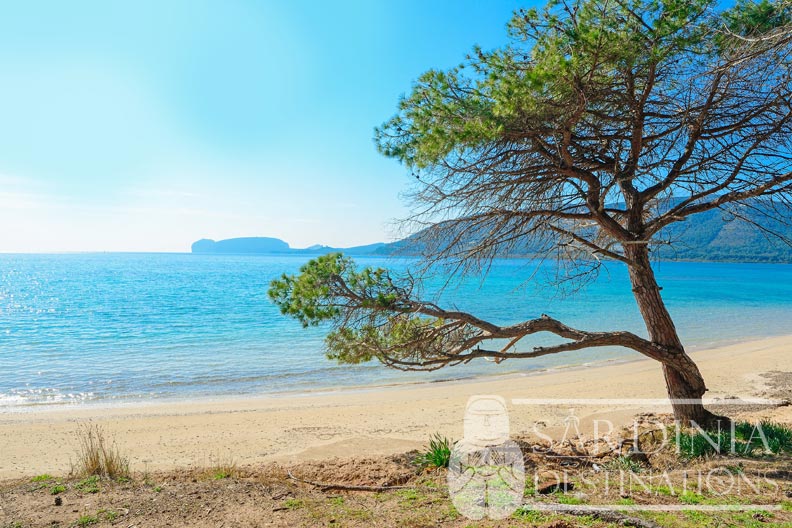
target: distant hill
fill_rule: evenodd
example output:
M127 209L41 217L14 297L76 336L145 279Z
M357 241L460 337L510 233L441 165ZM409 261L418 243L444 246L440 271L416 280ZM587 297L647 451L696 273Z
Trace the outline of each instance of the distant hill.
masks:
M247 237L245 238L236 238L217 241L206 239L200 240L192 244L191 249L193 253L253 254L264 253L281 253L290 251L289 244L277 238L259 237Z
M342 252L352 255L364 255L373 254L389 245L382 243L377 243L347 248L338 248L316 244L305 249L291 248L287 242L276 238L266 237L245 237L243 238L235 238L216 241L208 239L202 239L192 244L191 249L192 253L235 254L281 254L285 253L292 254L325 254L335 252Z
M670 225L660 233L673 241L673 245L660 245L654 249L659 257L666 260L686 260L748 262L781 262L792 263L792 247L778 238L755 226L736 218L728 212L717 210L712 210L689 217L686 221ZM766 218L761 212L761 205L754 208L746 208L740 213L769 231L780 234L788 240L792 240L792 208L787 207L780 214L786 218L784 222Z
M713 210L697 214L685 221L670 225L662 233L662 238L672 240L672 245L659 244L653 247L654 254L664 260L682 260L744 262L777 262L792 263L792 247L758 228L738 219L724 211ZM286 242L275 238L256 237L227 239L215 242L207 239L197 241L192 246L192 253L231 253L244 254L279 253L315 255L339 252L354 256L377 255L381 256L398 255L413 255L420 252L420 233L406 239L390 243L381 243L345 248L316 245L302 249L291 248ZM767 229L782 234L788 241L792 239L792 207L780 214L786 217L786 222L766 219L759 211L763 210L760 203L755 203L740 213ZM510 257L528 257L536 254L527 246L508 255Z

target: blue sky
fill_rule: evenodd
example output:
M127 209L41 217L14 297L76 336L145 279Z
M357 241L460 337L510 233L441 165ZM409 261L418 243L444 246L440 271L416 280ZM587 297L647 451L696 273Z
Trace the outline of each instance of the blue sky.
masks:
M424 69L456 65L475 43L489 49L505 42L505 26L516 1L391 1L303 2L138 0L134 2L14 2L5 4L0 22L0 195L0 252L94 251L187 251L194 239L245 236L276 236L299 248L317 243L342 246L393 239L392 220L407 214L399 195L411 183L405 169L375 152L372 129L394 113L398 99Z

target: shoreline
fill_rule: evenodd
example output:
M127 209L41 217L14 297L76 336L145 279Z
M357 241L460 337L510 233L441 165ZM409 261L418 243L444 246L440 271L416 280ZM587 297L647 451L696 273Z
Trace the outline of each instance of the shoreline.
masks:
M21 413L4 413L0 418L0 480L44 473L67 474L75 452L77 424L90 421L103 427L129 459L133 471L205 466L218 458L231 457L240 465L400 453L424 446L434 432L455 440L462 437L464 410L469 396L497 393L507 401L513 436L530 432L538 421L552 427L563 423L563 405L530 406L513 404L515 399L563 398L611 399L609 403L596 403L580 410L580 414L604 417L623 424L639 412L668 412L669 406L660 405L652 408L613 404L613 399L666 398L660 364L648 359L639 358L520 373L455 380L294 395L263 395L240 398L216 398L176 402L152 402L109 407L75 406ZM748 341L692 353L710 388L706 398L768 397L767 372L792 370L792 335ZM792 407L780 407L764 411L762 417L792 423Z
M638 353L629 352L623 357L596 359L586 361L520 371L509 371L501 373L476 374L433 380L424 380L331 386L290 391L280 391L215 395L209 394L200 394L146 398L131 398L124 400L101 399L76 402L64 402L54 403L46 402L7 406L0 406L0 424L4 421L4 415L31 415L62 411L89 410L103 411L128 408L144 408L160 406L170 407L182 404L204 403L232 403L263 399L295 398L363 393L375 391L485 381L494 381L510 378L521 378L549 373L573 371L579 369L604 367L642 361L646 359ZM773 334L766 336L747 336L737 339L727 339L703 345L693 345L686 351L694 357L698 353L744 343L750 343L770 338L788 337L792 338L792 334Z

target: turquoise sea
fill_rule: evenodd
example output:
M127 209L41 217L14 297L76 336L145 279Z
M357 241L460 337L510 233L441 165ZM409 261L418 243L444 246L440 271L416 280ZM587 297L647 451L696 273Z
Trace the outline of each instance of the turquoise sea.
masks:
M484 361L428 373L398 372L375 363L358 366L337 365L323 357L323 328L302 329L297 322L281 316L265 295L270 280L284 272L295 272L308 256L234 256L178 254L63 254L59 255L0 255L0 411L39 409L40 405L110 403L327 390L350 387L459 378L639 357L634 352L616 349L583 351L495 365ZM792 333L792 265L673 262L660 262L656 269L670 310L690 351L735 341ZM439 300L504 324L548 314L581 328L594 330L629 329L644 335L623 266L612 263L596 282L577 294L564 297L551 287L539 288L524 284L537 264L527 260L497 260L485 281L473 277L443 289ZM358 263L402 269L411 265L409 259L359 258ZM427 284L427 296L437 295L444 280L438 276Z

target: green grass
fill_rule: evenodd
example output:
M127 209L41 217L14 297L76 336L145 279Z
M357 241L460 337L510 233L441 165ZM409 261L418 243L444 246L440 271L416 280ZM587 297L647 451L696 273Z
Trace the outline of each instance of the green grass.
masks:
M50 493L53 495L57 495L66 491L66 486L61 484L56 484L50 487Z
M792 453L792 428L766 420L757 424L752 424L748 422L738 422L734 424L734 435L730 427L726 427L720 430L696 431L681 433L678 438L678 447L680 455L684 458L689 459L711 456L721 454L734 454L740 456L754 457L769 454Z
M687 491L679 495L679 500L684 503L691 505L695 504L699 504L705 499L699 494L691 491Z
M235 460L230 455L226 457L214 459L212 464L208 471L210 478L214 480L221 480L235 477L238 473L238 468Z
M30 482L44 482L52 480L55 478L48 474L44 474L33 477Z
M422 499L423 497L417 490L413 489L406 489L402 490L398 490L395 495L399 496L402 500L402 502L414 503L415 502Z
M584 503L585 501L579 497L568 495L561 495L558 497L558 501L560 504L573 505L579 505Z
M449 439L440 435L439 433L435 433L430 439L429 443L425 451L421 452L415 458L413 462L423 468L448 468L451 456L451 443Z
M284 506L290 510L294 510L299 509L305 506L304 501L299 499L289 498L284 501Z
M156 486L154 486L153 489L154 492L159 493L163 490L163 487L158 485Z
M92 515L83 515L75 522L75 526L84 527L99 523L99 517Z
M604 464L604 468L609 471L626 471L634 473L640 473L645 467L640 463L632 459L628 456L619 456Z
M548 521L549 517L546 513L540 511L534 510L529 507L522 507L517 510L512 516L513 518L530 523L535 524L540 524L544 523Z
M99 477L95 475L84 479L80 481L75 485L75 489L76 489L84 493L90 493L92 494L100 492L99 483Z

